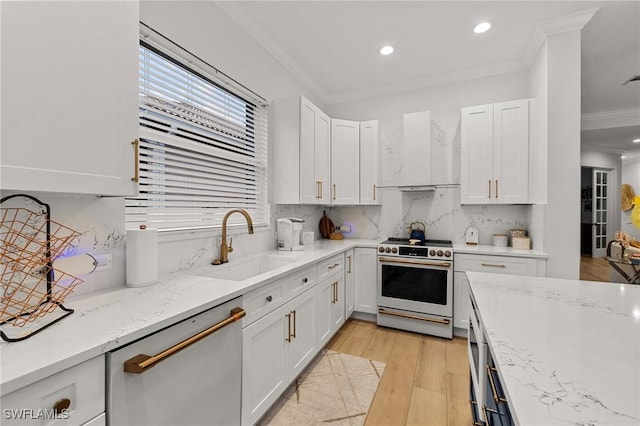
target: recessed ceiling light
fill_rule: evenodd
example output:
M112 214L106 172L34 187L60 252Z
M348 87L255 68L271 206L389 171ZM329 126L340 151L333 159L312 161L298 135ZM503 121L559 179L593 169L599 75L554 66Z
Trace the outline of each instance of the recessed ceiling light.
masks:
M619 158L624 159L627 157L625 155L620 155L622 156Z
M383 55L388 55L394 52L394 47L390 45L386 45L382 47L381 47L379 51L380 54Z
M490 21L486 21L480 23L475 26L473 31L478 34L483 33L489 30L492 26L492 22Z
M636 143L640 143L640 139L635 139L631 142Z

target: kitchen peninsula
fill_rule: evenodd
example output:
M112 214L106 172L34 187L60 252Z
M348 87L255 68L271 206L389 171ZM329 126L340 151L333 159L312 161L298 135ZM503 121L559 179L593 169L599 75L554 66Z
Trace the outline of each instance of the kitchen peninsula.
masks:
M488 345L489 357L493 359L514 423L524 425L595 424L640 425L640 286L634 285L472 272L468 272L472 304L475 308Z

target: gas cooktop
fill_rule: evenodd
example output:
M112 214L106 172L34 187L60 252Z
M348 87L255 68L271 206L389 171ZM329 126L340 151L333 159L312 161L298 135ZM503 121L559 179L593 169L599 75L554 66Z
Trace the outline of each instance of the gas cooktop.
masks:
M392 237L379 244L382 245L402 245L413 246L411 245L420 246L445 247L452 248L453 246L452 241L448 240L429 239L419 242L412 244L408 238L400 238Z
M386 256L413 257L428 259L453 260L453 243L449 240L441 240L429 239L411 244L410 240L405 238L390 238L378 244L378 254Z

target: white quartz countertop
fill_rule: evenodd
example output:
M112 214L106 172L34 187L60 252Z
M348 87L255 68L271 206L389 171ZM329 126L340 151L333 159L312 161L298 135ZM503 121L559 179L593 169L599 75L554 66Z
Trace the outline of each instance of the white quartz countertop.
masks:
M538 258L546 259L549 255L547 253L537 250L529 250L515 249L511 247L503 247L488 245L477 245L455 244L453 246L455 254L471 254L484 255L507 256L517 257Z
M376 247L378 241L354 239L317 241L300 252L280 252L276 250L267 252L273 256L295 258L284 266L243 281L221 280L198 275L212 271L217 266L210 266L191 270L182 274L161 278L159 283L148 287L136 288L122 287L69 300L64 305L75 310L73 314L35 335L21 342L0 342L0 394L5 395L48 376L107 352L246 293L293 271L355 247ZM242 261L230 255L230 263Z
M516 422L523 425L640 425L640 286L637 285L467 272L472 295L477 305L481 322L487 334L488 344L494 359Z

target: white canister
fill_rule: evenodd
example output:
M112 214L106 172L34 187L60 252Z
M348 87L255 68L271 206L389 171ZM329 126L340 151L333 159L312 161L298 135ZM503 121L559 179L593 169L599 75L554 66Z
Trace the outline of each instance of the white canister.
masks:
M507 247L508 245L508 235L500 234L493 234L492 238L492 242L494 246L501 247Z
M314 243L314 232L310 231L308 232L302 232L302 244L305 245L309 245Z

